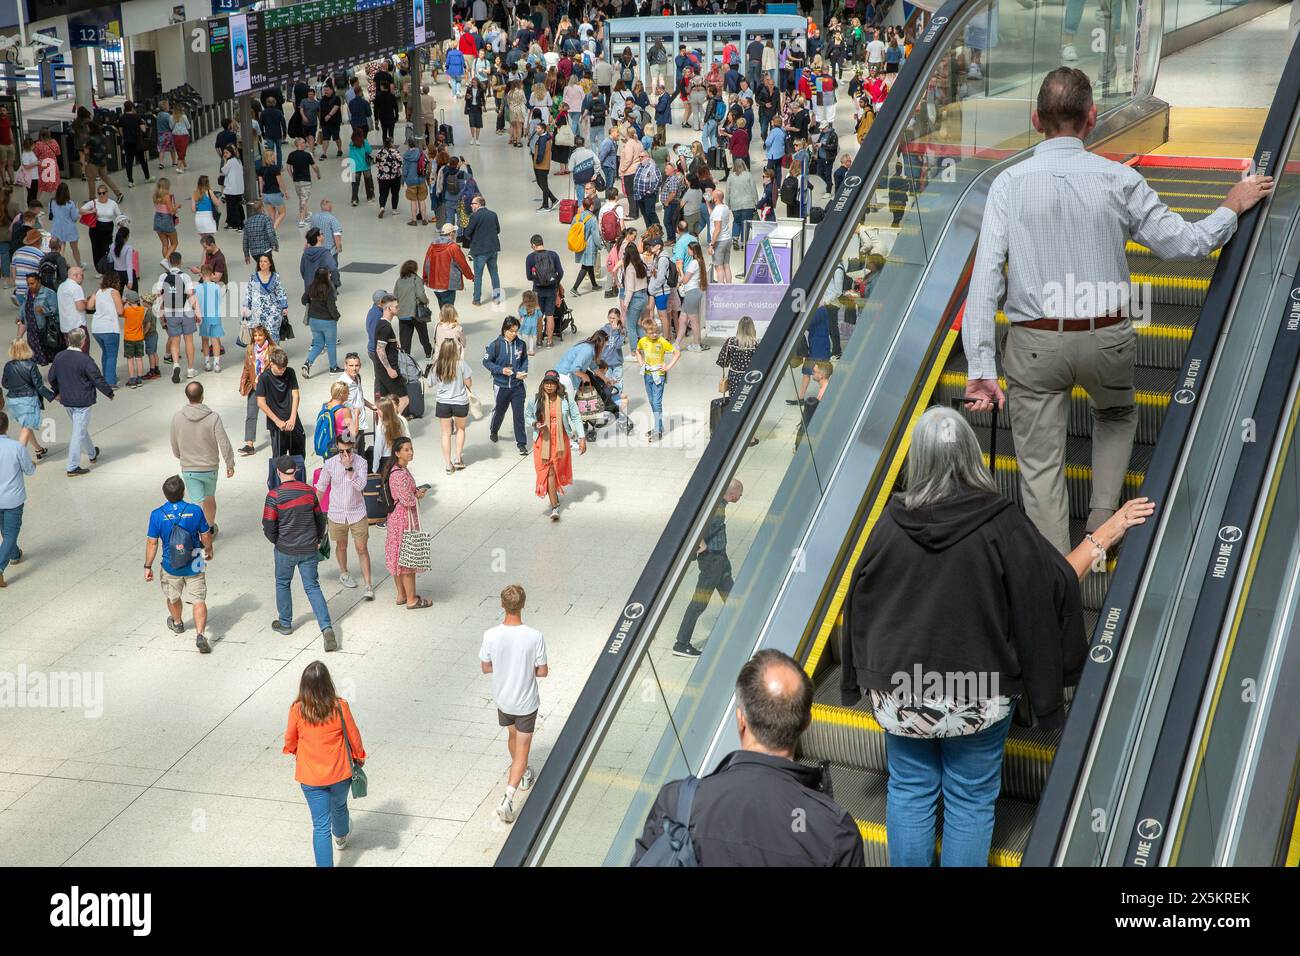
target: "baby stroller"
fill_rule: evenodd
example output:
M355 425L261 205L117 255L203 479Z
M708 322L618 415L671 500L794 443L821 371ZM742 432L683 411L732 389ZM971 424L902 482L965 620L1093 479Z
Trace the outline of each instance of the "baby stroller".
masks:
M558 338L562 341L566 330L577 336L578 330L573 310L568 306L562 286L558 289L555 310L555 332Z

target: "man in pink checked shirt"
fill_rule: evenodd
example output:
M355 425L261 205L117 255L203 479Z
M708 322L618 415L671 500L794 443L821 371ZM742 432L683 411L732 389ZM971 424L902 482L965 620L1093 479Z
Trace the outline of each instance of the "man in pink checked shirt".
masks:
M365 585L364 598L374 600L370 555L368 551L369 525L363 496L368 474L365 459L355 454L355 435L345 430L336 437L337 454L325 460L316 481L316 490L323 503L328 495L328 533L333 544L340 571L339 582L348 589L358 586L347 570L347 543L350 536L354 544Z

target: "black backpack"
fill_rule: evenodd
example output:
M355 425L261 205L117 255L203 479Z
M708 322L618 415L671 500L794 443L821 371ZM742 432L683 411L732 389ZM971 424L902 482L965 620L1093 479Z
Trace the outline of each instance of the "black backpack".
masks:
M668 256L662 257L668 260L668 268L666 272L666 283L669 288L677 288L679 283L679 273L675 262Z
M186 307L186 297L184 287L180 282L180 273L169 271L163 278L163 282L168 288L164 293L164 307L169 314L176 315L184 314Z
M554 257L548 252L539 253L534 268L534 275L537 286L548 287L556 284L558 277L555 266Z
M604 98L599 92L591 94L592 102L590 110L590 124L593 126L604 126L606 121L606 106Z
M44 255L38 266L38 277L41 284L48 288L57 290L59 282L58 275L58 265L51 254Z
M788 205L793 203L797 200L798 194L798 184L794 176L787 176L782 183L779 192L780 199Z
M677 806L673 816L664 816L662 831L634 866L640 867L697 867L699 864L689 826L693 804L700 782L699 777L691 776L682 782L677 795Z

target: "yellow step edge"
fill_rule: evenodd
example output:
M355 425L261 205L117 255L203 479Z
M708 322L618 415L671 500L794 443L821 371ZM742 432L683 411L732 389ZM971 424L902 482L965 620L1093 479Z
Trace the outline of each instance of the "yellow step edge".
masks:
M885 824L854 818L863 841L873 845L887 847L887 830ZM1022 858L1021 853L991 846L989 857L989 865L995 867L1020 867ZM941 840L937 840L936 851L941 854Z
M1170 400L1169 393L1138 390L1134 393L1136 404L1160 407L1167 406ZM940 385L949 388L964 388L967 381L967 376L960 372L946 372L941 376ZM1075 385L1070 393L1073 399L1086 400L1089 396L1085 389ZM1005 392L1008 387L1005 377L999 377L999 385Z
M812 722L830 724L872 733L884 733L883 729L875 719L872 712L839 706L815 703L812 708ZM1006 754L1048 763L1054 759L1055 747L1018 738L1008 738L1005 747Z
M1154 255L1151 249L1137 242L1131 240L1126 243L1125 250L1126 254L1137 255ZM1212 260L1218 260L1221 251L1215 249L1204 258Z
M1285 865L1292 868L1300 867L1300 806L1298 806Z
M949 328L941 341L934 363L930 369L879 491L833 595L805 663L805 671L811 677L815 675L818 663L839 617L851 586L853 574L864 550L868 538L891 496L908 451L912 429L927 408L950 354L960 335L960 330Z

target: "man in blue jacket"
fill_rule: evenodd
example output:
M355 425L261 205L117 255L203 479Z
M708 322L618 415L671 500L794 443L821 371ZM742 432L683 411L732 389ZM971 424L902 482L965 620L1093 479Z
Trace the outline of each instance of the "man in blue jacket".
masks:
M98 460L100 450L90 439L89 423L98 390L110 400L114 398L114 391L106 382L98 366L88 355L81 351L86 335L85 328L78 328L67 334L68 348L55 356L48 377L50 387L71 418L72 430L69 440L66 471L69 476L87 475L90 470L80 466L83 448L88 453L91 464Z
M524 421L524 410L526 387L524 382L528 369L528 352L525 343L518 338L519 320L511 315L504 320L501 335L486 347L483 366L491 373L495 391L495 408L490 422L489 437L492 442L498 442L498 432L508 407L512 410L515 439L519 454L525 457L528 453Z

